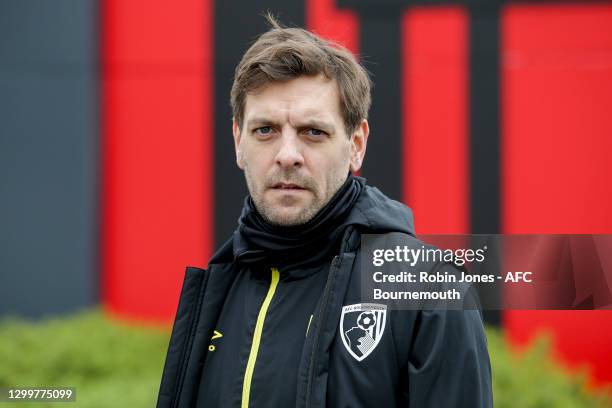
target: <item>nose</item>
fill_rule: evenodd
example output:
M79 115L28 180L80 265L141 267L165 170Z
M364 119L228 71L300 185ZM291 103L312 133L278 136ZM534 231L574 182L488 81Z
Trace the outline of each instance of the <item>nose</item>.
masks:
M304 162L304 158L302 154L299 140L296 132L292 129L283 129L281 137L279 141L280 145L275 158L277 164L283 168L298 168L302 166Z

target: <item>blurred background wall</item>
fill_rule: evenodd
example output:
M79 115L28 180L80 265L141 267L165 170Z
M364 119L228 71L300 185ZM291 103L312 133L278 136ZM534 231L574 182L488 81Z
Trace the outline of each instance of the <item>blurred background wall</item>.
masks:
M16 313L34 316L67 312L98 303L100 296L98 281L99 264L100 156L100 96L99 53L100 21L96 2L92 0L77 1L57 0L7 1L0 1L0 314Z
M348 0L258 1L185 0L173 3L156 0L71 0L39 1L3 0L0 9L0 315L17 314L33 317L71 312L99 303L112 315L129 320L172 322L185 265L205 266L210 255L233 231L247 189L234 160L229 95L234 67L254 37L266 29L261 13L270 9L286 24L303 26L342 43L359 56L373 76L375 85L367 159L361 174L392 197L414 208L417 233L612 233L612 163L608 157L612 142L612 1L390 0ZM487 314L487 322L503 326L510 341L521 346L542 329L554 332L557 353L571 366L589 362L595 382L612 382L612 311L514 311Z

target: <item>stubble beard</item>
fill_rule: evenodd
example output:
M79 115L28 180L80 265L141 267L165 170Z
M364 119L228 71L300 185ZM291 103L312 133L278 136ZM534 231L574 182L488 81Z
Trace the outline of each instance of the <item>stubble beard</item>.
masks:
M305 178L297 175L296 171L285 171L270 178L262 183L261 187L258 188L257 184L253 179L247 167L245 167L244 172L247 185L252 199L257 210L264 220L273 225L286 227L303 225L312 219L318 212L322 208L327 204L335 193L344 183L345 177L335 177L328 185L329 190L322 197L319 191L318 184L311 177ZM311 201L296 213L288 214L283 211L279 211L277 207L263 199L267 187L281 181L290 182L295 183L309 190L313 197Z

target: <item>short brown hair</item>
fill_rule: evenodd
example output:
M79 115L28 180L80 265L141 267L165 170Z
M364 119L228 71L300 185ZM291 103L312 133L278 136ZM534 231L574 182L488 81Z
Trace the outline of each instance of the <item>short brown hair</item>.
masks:
M336 80L340 97L340 108L346 130L349 135L358 127L362 120L367 118L371 102L371 82L367 72L350 51L338 44L324 39L305 29L281 26L271 14L267 13L266 18L270 26L268 31L260 35L245 53L236 69L231 92L231 104L234 117L239 127L242 127L246 95L256 91L267 84L274 82L285 82L301 76L315 76L321 74L330 79Z

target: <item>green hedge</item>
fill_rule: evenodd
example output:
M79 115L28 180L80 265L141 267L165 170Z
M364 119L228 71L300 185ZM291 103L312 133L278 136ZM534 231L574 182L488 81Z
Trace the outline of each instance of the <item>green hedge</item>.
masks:
M577 408L581 407L612 408L612 389L593 391L587 391L586 385L588 376L585 369L577 373L567 371L552 359L550 351L550 340L545 337L538 338L532 345L517 356L516 352L511 351L499 330L489 328L487 332L492 368L495 407L502 408Z
M0 386L67 386L76 387L77 403L0 403L0 407L67 408L154 407L169 336L168 330L130 326L107 319L98 310L63 318L56 318L37 323L13 319L0 321ZM497 330L488 329L488 337L493 369L495 406L499 408L580 407L612 407L610 394L587 392L585 388L585 374L578 375L565 372L549 358L547 342L542 340L518 357L511 353Z

